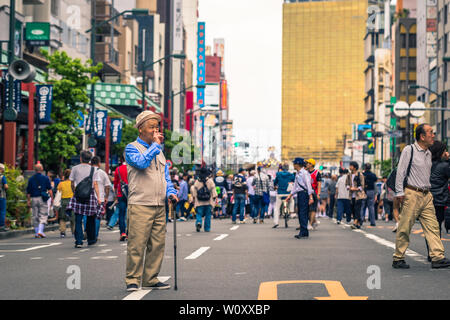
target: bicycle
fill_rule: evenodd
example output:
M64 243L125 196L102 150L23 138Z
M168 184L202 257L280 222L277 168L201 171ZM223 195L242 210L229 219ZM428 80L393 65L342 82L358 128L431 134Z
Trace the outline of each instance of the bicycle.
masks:
M286 197L283 197L281 200L280 212L281 216L284 216L285 224L285 228L288 228L288 222L290 215L289 209L289 205L287 201L286 202Z

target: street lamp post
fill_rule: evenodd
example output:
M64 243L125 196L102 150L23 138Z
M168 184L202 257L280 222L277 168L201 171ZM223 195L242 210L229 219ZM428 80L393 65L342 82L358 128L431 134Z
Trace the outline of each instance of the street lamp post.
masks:
M98 24L96 22L96 0L93 0L92 9L91 28L85 31L87 33L91 32L91 37L90 46L92 65L95 66L95 47L96 29L104 25L109 22L114 20L121 16L126 14L137 15L148 15L149 9L137 9L127 10L123 11L116 15ZM91 135L90 144L94 146L96 143L95 138L91 137L94 135L95 131L94 125L95 121L95 83L91 83L90 104L90 113L91 111L90 119L91 123L90 127ZM96 75L92 72L91 76L92 78Z
M439 109L441 112L441 140L444 141L447 139L446 134L446 128L444 125L445 121L444 120L445 112L447 108L446 104L447 104L444 96L424 86L416 85L410 85L412 86L408 86L412 89L423 89L429 92L430 93L435 94L440 100L441 108Z

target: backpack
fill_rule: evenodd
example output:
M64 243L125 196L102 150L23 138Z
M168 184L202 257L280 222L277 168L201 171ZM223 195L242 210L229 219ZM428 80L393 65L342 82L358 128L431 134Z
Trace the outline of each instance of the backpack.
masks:
M197 192L197 199L200 201L209 201L211 197L211 193L209 189L208 189L206 185L206 181L199 181L203 183L203 187L200 188Z
M90 199L91 194L93 190L92 183L93 185L93 176L95 168L93 167L92 166L91 171L89 176L85 178L76 186L74 195L77 201L78 202L82 204L88 204Z
M393 190L396 191L395 187L396 181L397 168L395 168L390 174L387 179L386 183L387 187L388 187ZM412 144L411 146L411 156L407 170L407 172L405 178L403 182L403 186L406 187L407 183L407 180L410 173L413 157L414 149Z
M244 185L241 178L239 176L235 176L233 183L233 185L234 187L239 189L243 187Z

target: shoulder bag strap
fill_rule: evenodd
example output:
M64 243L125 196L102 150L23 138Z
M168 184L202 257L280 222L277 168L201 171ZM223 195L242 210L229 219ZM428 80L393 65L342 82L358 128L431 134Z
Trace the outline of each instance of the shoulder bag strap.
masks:
M407 170L406 178L408 178L411 170L412 163L414 150L413 145L411 145L411 156Z

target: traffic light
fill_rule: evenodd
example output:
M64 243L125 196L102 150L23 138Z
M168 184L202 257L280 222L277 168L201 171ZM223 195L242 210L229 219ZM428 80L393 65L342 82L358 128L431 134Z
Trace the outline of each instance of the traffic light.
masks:
M323 165L320 165L319 168L320 172L321 171L324 169Z
M237 147L239 147L239 142L235 142L234 146Z
M363 139L367 140L371 140L372 139L374 135L372 129L368 129L364 131L363 134Z

